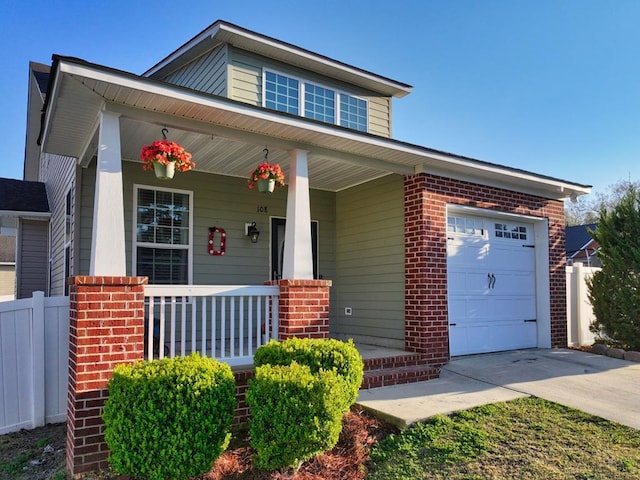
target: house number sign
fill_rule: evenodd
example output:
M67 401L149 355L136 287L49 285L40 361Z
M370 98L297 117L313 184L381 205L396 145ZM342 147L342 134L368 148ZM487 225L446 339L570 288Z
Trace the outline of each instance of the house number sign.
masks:
M256 207L257 214L258 213L268 213L268 209L267 206L264 205L260 206L260 205Z

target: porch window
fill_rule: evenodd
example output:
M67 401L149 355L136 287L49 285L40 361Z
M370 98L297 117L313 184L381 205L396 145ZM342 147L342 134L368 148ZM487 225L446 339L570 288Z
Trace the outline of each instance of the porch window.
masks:
M149 284L191 284L192 218L192 192L171 189L134 186L134 194L135 224L133 256L134 274L149 277Z
M368 128L368 104L366 100L313 83L271 71L265 71L264 78L264 106L275 110L302 116L333 124L338 124L345 127L366 132Z

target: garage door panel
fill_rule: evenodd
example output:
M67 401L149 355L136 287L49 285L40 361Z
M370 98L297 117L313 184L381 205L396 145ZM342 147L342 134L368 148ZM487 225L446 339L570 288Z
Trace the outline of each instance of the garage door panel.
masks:
M489 251L487 243L484 239L482 242L476 242L470 245L466 245L461 242L452 241L448 243L447 250L448 257L451 261L453 265L469 265L470 263L485 262L489 260Z
M492 314L495 319L504 320L512 320L516 321L535 318L535 299L528 297L524 298L512 297L496 297L492 303Z
M476 295L484 295L488 293L488 273L483 271L482 272L470 271L462 271L450 270L451 280L449 283L449 294L453 296L462 295L467 295L471 294Z
M461 297L454 299L450 299L449 306L449 314L450 318L455 318L461 325L476 322L485 318L489 307L489 300L487 299L472 297Z
M450 351L452 356L533 347L537 346L535 256L535 248L530 248L533 237L533 226L511 221L506 223L500 220L484 219L478 217L461 219L458 215L452 220L448 218L448 227L455 225L456 231L448 230L447 252Z

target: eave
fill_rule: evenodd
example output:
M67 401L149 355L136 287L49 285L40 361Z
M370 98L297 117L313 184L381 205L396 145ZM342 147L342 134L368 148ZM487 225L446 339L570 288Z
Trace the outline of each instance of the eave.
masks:
M75 157L86 164L97 151L97 128L100 109L107 109L121 114L122 157L126 160L137 161L140 147L158 138L162 127L169 127L172 137L193 153L200 171L244 178L262 156L265 146L271 150L270 160L280 162L286 172L288 165L288 151L295 148L309 151L310 184L312 188L337 191L392 173L407 175L426 172L556 199L589 193L590 187L559 179L443 152L395 140L359 132L230 100L67 57L55 57L51 90L43 126L42 144L45 152Z

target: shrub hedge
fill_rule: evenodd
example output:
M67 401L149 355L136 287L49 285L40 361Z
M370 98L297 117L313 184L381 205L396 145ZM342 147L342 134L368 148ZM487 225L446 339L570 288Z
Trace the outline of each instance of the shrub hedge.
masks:
M334 370L322 371L314 374L308 365L300 365L294 361L289 365L263 365L256 368L254 378L250 381L246 396L246 400L251 413L250 430L251 444L256 451L254 462L258 468L272 470L288 467L297 468L304 461L334 447L340 434L344 399L335 394L346 385L344 381Z
M308 366L313 374L322 371L334 371L346 381L346 386L340 389L344 398L342 410L346 412L357 399L363 376L363 361L351 339L347 342L331 339L290 338L282 342L272 341L258 349L254 357L254 363L256 367L264 365L288 365L294 362Z
M111 451L110 463L118 473L151 480L185 479L206 473L228 444L235 408L235 380L229 366L211 359L194 354L190 356L117 366L108 385L109 396L104 405L105 441Z

